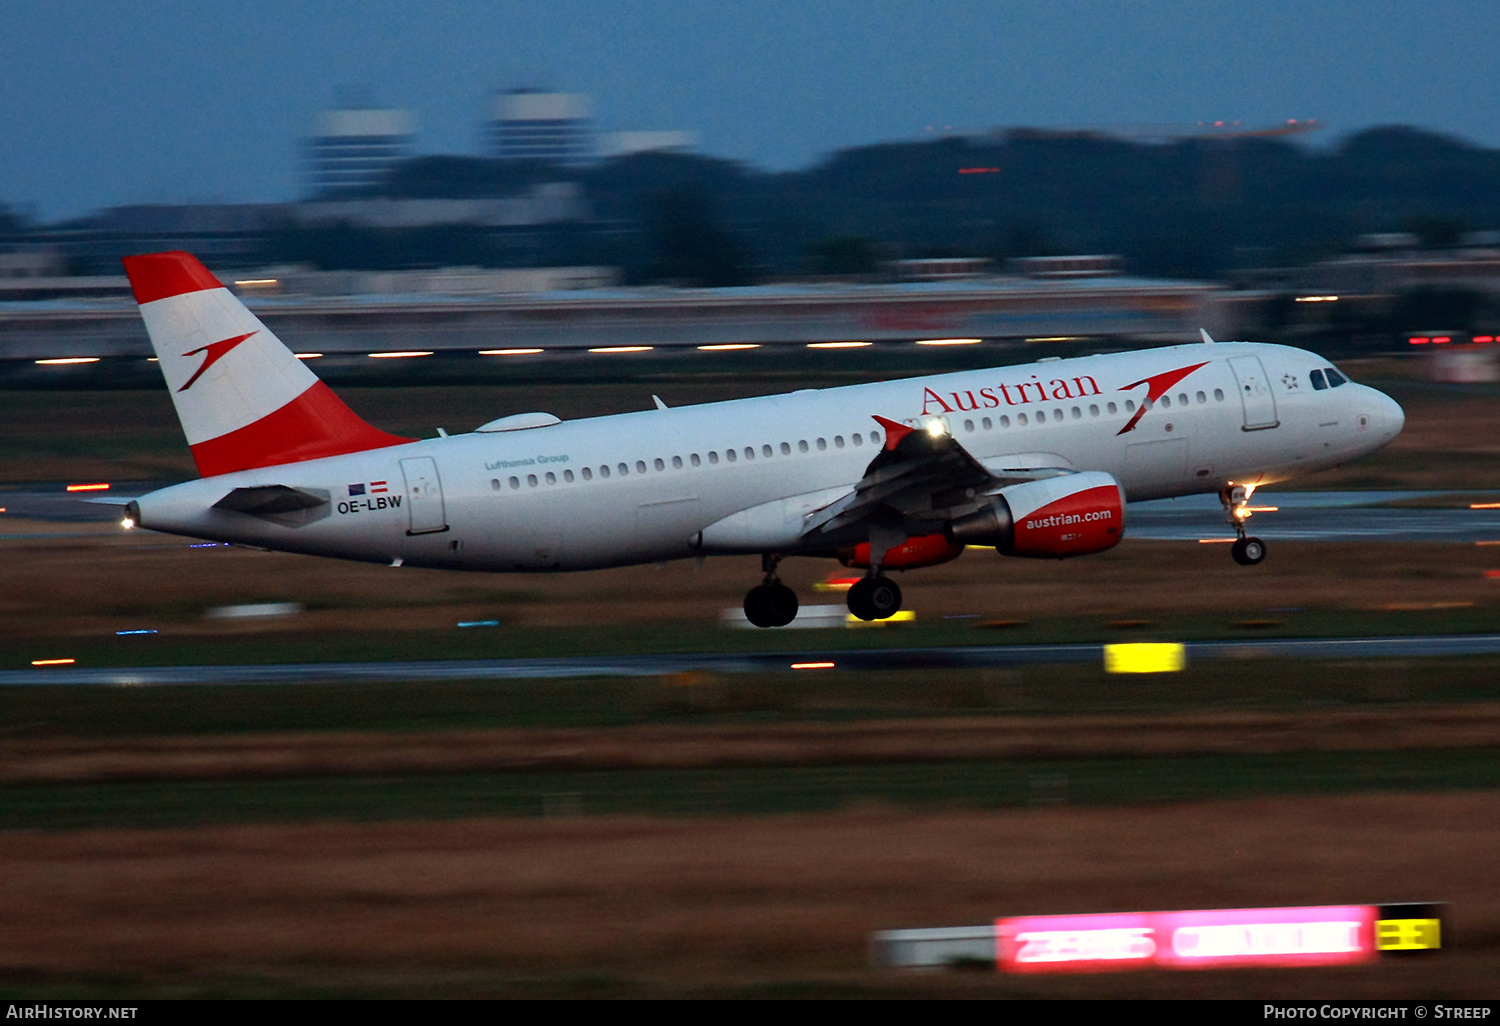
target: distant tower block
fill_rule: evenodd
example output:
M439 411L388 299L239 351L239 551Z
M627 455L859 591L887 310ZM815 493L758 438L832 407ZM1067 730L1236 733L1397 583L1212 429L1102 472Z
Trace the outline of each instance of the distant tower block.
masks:
M415 115L405 110L360 108L327 110L319 114L315 135L305 141L307 166L306 170L308 190L315 195L363 189L379 184L397 163L411 156L416 126Z
M594 157L594 141L589 98L584 94L554 93L521 89L496 93L492 119L487 124L488 154L498 158L539 160L570 166L581 165Z

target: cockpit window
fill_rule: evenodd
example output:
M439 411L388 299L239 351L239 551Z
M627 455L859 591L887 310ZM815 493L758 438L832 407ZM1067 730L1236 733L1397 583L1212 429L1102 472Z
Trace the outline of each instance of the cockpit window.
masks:
M1310 372L1309 377L1314 389L1321 390L1327 389L1328 385L1324 375L1324 371L1320 369L1315 369Z
M1337 387L1347 383L1347 380L1342 374L1332 367L1327 367L1325 370L1330 387Z

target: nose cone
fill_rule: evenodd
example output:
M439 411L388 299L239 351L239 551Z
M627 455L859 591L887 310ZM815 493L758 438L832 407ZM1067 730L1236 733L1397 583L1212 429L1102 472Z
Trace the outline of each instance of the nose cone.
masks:
M1405 417L1403 409L1395 400L1379 392L1378 414L1384 442L1388 442L1400 434L1404 427Z

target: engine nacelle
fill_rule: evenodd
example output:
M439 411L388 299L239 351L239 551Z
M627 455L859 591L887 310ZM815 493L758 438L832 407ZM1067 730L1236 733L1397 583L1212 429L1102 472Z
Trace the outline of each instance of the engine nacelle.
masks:
M965 544L951 541L942 533L911 537L900 545L888 550L882 561L882 569L907 569L941 564L957 558L964 550ZM836 555L845 567L866 568L870 566L870 543L864 542L850 548L840 549Z
M1114 477L1102 472L1084 472L1013 485L1000 490L982 509L952 521L945 529L946 538L957 544L992 545L1003 554L1033 558L1063 558L1100 552L1116 546L1124 534L1124 494Z

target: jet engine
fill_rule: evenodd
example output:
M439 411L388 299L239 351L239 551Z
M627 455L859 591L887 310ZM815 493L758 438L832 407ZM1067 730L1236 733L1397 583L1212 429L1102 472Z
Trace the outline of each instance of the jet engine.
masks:
M1003 555L1037 558L1065 558L1104 551L1118 544L1124 533L1124 493L1114 477L1102 472L1085 472L1006 486L990 497L980 509L950 521L943 534L954 544L994 546Z

